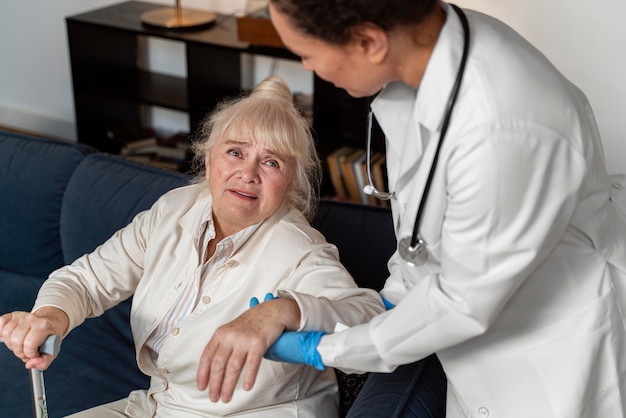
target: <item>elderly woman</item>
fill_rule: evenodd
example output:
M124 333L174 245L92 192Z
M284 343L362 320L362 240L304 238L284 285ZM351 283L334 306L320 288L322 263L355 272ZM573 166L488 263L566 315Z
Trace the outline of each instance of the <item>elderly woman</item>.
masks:
M255 385L245 380L237 385L235 398L211 398L197 380L201 354L217 328L239 316L252 322L261 317L270 318L275 338L285 330L321 329L331 333L338 323L351 325L363 322L384 310L380 297L373 291L358 288L338 259L337 249L308 224L306 217L313 213L320 167L308 126L294 106L290 90L283 80L272 76L260 83L248 97L221 106L206 120L201 141L195 147L199 159L205 162L206 174L194 184L171 191L158 200L151 209L140 214L95 251L52 273L40 291L32 313L16 312L0 316L0 336L7 346L31 368L46 369L54 358L38 354L37 348L50 333L65 336L88 317L93 317L133 295L131 322L140 369L152 378L149 389L133 391L128 398L78 413L76 417L181 417L252 416L257 417L338 416L337 388L333 371L269 361L254 365ZM269 291L280 296L250 309L250 299ZM316 317L300 316L300 304L315 307Z

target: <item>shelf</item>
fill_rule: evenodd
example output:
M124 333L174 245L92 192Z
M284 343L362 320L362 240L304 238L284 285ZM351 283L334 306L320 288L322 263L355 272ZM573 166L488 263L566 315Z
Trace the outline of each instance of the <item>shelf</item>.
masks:
M158 106L180 111L188 111L187 80L183 78L140 70L110 70L106 71L98 70L87 71L84 76L78 76L75 82L80 88L80 93L95 96L101 96L105 98L111 98L149 105Z
M149 36L185 42L186 44L193 43L204 45L208 44L215 47L285 59L300 60L297 56L283 48L278 48L252 45L246 42L239 41L237 34L237 20L235 16L219 14L214 25L198 30L161 30L148 27L142 24L140 18L143 13L158 8L163 8L168 6L138 1L130 1L69 17L67 21L111 28L136 34L140 33Z
M241 95L241 60L243 54L298 61L300 58L283 48L254 45L239 41L236 16L219 15L212 26L195 30L163 30L143 26L140 18L143 13L164 6L140 1L128 1L66 18L74 94L78 141L94 146L102 151L117 152L106 136L107 129L117 126L145 126L145 106L156 106L188 113L190 133L194 133L204 118L222 99ZM321 161L334 150L344 145L362 147L365 142L366 115L370 99L354 99L345 92L313 75L313 129ZM143 55L144 37L155 37L183 43L185 47L187 75L183 78L146 71L139 64ZM332 187L326 179L322 185L322 193L332 194Z

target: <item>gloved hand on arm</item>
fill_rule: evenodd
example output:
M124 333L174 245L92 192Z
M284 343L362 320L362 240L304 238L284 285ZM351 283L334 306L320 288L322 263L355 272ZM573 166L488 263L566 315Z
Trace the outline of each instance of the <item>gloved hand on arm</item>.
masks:
M321 337L326 333L319 331L305 331L301 332L295 331L287 331L282 334L268 349L264 357L269 360L286 362L293 364L306 364L314 367L319 370L324 370L325 367L317 350Z
M251 308L252 308L258 305L260 303L258 299L259 298L253 297L250 299L249 306ZM264 298L263 302L269 301L270 300L277 299L278 297L273 295L272 293L267 293Z
M325 370L317 349L321 337L326 333L317 331L300 332L294 331L287 331L282 334L268 349L263 358L275 361L280 361L293 364L306 364L314 367L320 370ZM255 297L250 298L250 308L256 306L261 302ZM278 298L271 293L267 293L264 298L264 302Z
M303 332L289 331L283 333L269 348L264 357L271 360L285 362L295 364L306 364L315 367L319 370L325 370L317 348L321 338L326 333L318 331L309 331ZM386 310L394 309L395 305L383 297L381 297ZM268 293L265 300L270 296L270 300L272 295Z

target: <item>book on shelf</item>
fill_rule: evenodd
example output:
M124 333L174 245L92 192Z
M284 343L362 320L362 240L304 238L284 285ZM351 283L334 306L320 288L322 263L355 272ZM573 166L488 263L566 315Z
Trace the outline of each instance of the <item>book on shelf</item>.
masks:
M158 157L174 159L182 161L185 161L190 145L189 134L181 132L168 137L158 139L157 141L155 153Z
M372 180L375 187L382 192L388 192L387 182L386 159L385 154L381 153L374 153L371 164L371 168ZM385 207L389 207L390 205L388 200L375 199L377 206Z
M118 141L121 145L119 154L126 159L150 165L179 171L187 165L189 157L190 139L187 133L182 132L166 137L157 137L156 133L151 128L126 128L120 129L110 129L106 134L112 139Z
M370 204L368 197L369 197L364 191L364 187L368 184L367 180L366 171L366 151L362 150L361 154L353 160L352 166L352 170L353 174L356 184L356 189L358 192L358 201L363 204Z
M343 200L347 199L347 194L342 172L343 161L349 153L353 152L353 148L348 146L343 146L330 154L327 158L327 163L331 179L331 182L335 191L336 198Z
M355 203L361 203L361 199L362 189L359 189L355 173L354 167L362 163L365 159L365 151L362 149L356 149L344 159L342 167L342 174L346 185L347 199L348 200Z
M366 195L363 190L366 185L369 184L367 173L367 165L366 150L346 146L342 146L327 156L327 160L331 182L335 190L335 199L376 206L389 207L389 202L380 200L372 196ZM386 166L385 165L386 159L384 154L379 152L373 152L370 163L372 182L375 187L381 191L386 191L387 187Z
M157 167L164 168L176 171L180 169L182 162L181 160L164 157L157 156L153 156L147 163L148 164Z
M145 154L154 152L156 149L156 138L147 138L135 141L129 142L122 146L120 150L120 154L124 155L131 154Z
M152 128L146 127L120 126L107 129L106 134L107 138L114 142L118 145L120 155L143 154L153 152L156 146L157 140L156 132Z
M373 185L373 176L371 172L371 165L375 163L380 154L372 154L370 162L370 172L371 180L368 178L367 169L367 159L364 163L361 168L362 174L366 185L370 184L370 180ZM366 203L373 206L378 206L378 199L372 195L368 195L364 193L364 195L366 198Z
M132 161L148 165L154 167L164 168L175 171L181 171L184 163L179 160L170 158L157 156L153 154L131 154L127 155L123 155L122 158Z

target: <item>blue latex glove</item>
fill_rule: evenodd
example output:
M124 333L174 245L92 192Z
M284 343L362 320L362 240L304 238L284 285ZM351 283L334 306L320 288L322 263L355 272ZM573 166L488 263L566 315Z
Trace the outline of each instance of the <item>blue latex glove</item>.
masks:
M258 305L260 303L258 299L259 298L253 297L250 299L249 306L251 308ZM271 293L267 293L264 298L263 302L279 298L276 295L276 297Z
M301 332L291 331L287 331L282 334L269 348L264 357L270 360L279 361L295 364L306 364L314 367L319 370L324 370L325 367L321 360L317 347L321 338L326 332L314 331Z
M387 309L385 310L390 310L394 308L395 306L395 305L385 298L381 296L384 306Z

